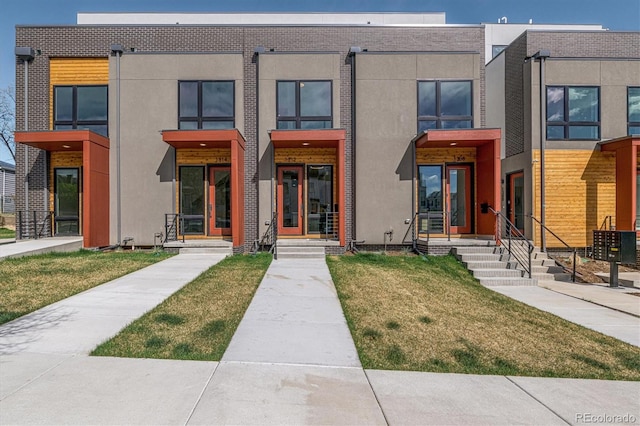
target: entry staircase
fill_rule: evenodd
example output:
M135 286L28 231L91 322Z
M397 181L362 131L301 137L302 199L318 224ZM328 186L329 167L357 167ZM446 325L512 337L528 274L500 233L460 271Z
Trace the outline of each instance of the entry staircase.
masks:
M197 239L195 240L185 240L184 242L179 240L165 243L163 247L165 250L176 251L181 254L189 253L190 254L223 254L229 256L233 254L232 242L224 240L210 239Z
M484 286L535 286L539 280L569 281L571 277L564 269L537 248L531 253L531 277L521 264L511 255L505 247L496 245L490 246L468 246L454 247L451 252Z

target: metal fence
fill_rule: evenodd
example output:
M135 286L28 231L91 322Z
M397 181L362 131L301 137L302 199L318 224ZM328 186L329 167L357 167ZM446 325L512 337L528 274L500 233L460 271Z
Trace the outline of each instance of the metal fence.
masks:
M0 195L0 213L15 213L15 197L13 196L4 195Z

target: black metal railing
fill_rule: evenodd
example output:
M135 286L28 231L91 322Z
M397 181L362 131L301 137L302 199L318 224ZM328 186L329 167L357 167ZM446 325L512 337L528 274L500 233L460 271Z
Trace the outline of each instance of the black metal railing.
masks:
M575 282L576 276L576 263L577 253L576 248L571 247L563 240L556 234L532 215L527 215L535 222L540 225L541 229L541 233L547 231L568 249L571 254L572 251L572 266L571 270L572 282ZM547 256L554 260L557 264L561 265L562 269L569 270L566 267L547 250ZM607 216L610 218L612 216ZM609 226L611 223L609 221Z
M600 226L599 230L614 230L616 225L612 225L612 223L614 216L610 215L606 216ZM531 217L535 220L539 223L541 223L536 219Z
M510 255L521 267L530 279L532 274L531 261L531 256L534 250L534 246L510 220L501 212L489 207L489 209L495 216L496 221L495 240L507 250Z
M18 239L36 239L50 237L54 236L54 212L47 210L35 210L31 211L18 211L16 214L16 231Z
M407 229L402 242L404 244L411 242L413 251L419 254L424 254L419 245L421 235L427 236L424 241L427 253L431 234L446 234L449 240L451 236L449 224L451 220L445 220L445 211L429 211L421 213L415 213ZM408 239L410 233L412 239ZM450 214L446 213L447 217Z
M180 231L184 228L184 216L181 214L175 214L165 214L165 235L164 242L177 241L181 235L182 239L183 244L185 242L184 233Z
M269 247L269 252L273 253L274 259L277 259L277 212L273 212L272 218L267 228L260 239L254 240L253 246L251 252L252 254L256 254L259 251L264 251L265 247Z

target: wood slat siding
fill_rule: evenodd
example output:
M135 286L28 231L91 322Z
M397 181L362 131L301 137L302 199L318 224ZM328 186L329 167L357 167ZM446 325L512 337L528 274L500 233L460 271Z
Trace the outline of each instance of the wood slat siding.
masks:
M49 95L50 129L53 129L53 100L54 102L53 90L54 86L61 85L104 85L108 84L109 76L109 69L108 58L51 58L49 63L50 69L50 88Z
M83 164L83 153L80 151L55 151L50 153L49 166L49 208L52 212L54 209L54 191L55 187L54 178L54 168L72 167L81 168ZM80 184L80 200L82 200L82 181ZM80 209L82 206L82 201L80 201ZM79 177L82 176L80 172Z
M545 182L546 226L572 247L583 247L592 245L593 229L599 229L606 216L611 215L615 217L616 203L615 174L615 153L586 150L546 150L545 155ZM534 169L534 215L540 220L540 171L539 166L540 150L533 150ZM547 233L546 238L547 247L564 247L555 237ZM541 246L540 228L536 225L535 246Z
M217 164L222 165L230 165L231 161L231 152L230 148L185 149L176 149L176 197L175 204L176 212L180 212L180 178L179 167L184 166L213 165ZM205 207L208 202L208 179L207 170L205 170L205 200ZM205 235L199 236L188 236L188 238L213 238Z

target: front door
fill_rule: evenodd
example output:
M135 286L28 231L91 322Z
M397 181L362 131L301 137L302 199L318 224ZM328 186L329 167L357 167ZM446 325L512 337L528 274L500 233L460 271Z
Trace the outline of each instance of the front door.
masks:
M302 235L303 231L303 184L304 178L302 166L279 166L278 171L277 198L278 226L278 233L282 235Z
M508 204L509 220L514 224L516 228L522 232L524 232L524 176L523 172L509 174L508 183L509 181L509 195Z
M54 168L54 209L55 235L80 235L80 168Z
M209 216L209 235L231 235L231 190L230 167L209 167L209 204L208 208Z
M472 228L472 214L471 193L472 189L471 182L471 165L446 165L446 201L451 233L455 234L470 233Z

